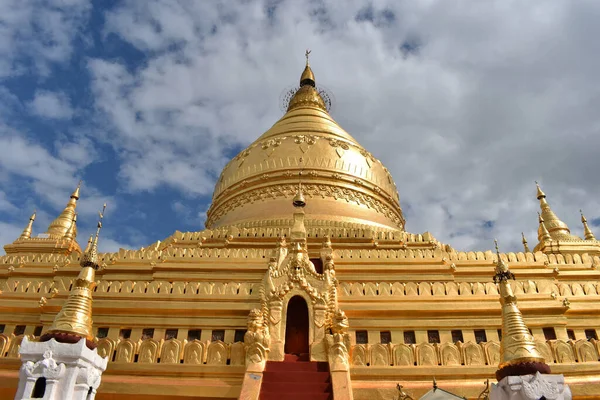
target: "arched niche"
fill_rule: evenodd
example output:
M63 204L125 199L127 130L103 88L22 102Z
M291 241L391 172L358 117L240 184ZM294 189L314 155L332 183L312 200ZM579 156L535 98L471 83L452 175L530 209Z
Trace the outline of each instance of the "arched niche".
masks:
M271 342L269 360L282 361L285 355L285 343L288 312L288 308L291 300L295 297L300 297L305 301L308 312L308 338L310 359L314 361L327 361L324 343L325 327L325 322L327 310L326 303L318 299L313 300L304 290L294 288L287 293L282 299L273 299L269 303L270 314L268 320L269 328L271 336Z

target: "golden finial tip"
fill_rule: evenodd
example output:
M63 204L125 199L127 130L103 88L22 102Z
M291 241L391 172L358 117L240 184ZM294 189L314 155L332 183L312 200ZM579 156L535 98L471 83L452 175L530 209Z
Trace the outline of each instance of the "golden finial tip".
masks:
M36 212L37 212L35 209L30 217L30 220L33 221L34 221L36 217Z
M76 188L70 197L76 199L74 200L78 200L80 196L80 190L82 182L80 179Z
M536 181L535 181L537 189L537 195L536 195L538 200L546 197L545 193L543 192L538 182Z
M306 65L300 79L300 86L310 85L311 86L315 87L315 78L309 63L309 55L311 52L310 50L306 50L305 57L306 55Z

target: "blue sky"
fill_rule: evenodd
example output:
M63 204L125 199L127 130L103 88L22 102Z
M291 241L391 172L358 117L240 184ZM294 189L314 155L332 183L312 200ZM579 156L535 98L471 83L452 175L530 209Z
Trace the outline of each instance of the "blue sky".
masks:
M49 1L7 0L0 3L0 241L5 245L17 237L35 208L39 214L33 229L40 234L65 205L78 180L84 180L79 209L80 240L95 227L95 212L108 203L101 251L141 247L165 238L176 230L194 231L203 229L204 218L219 171L231 157L265 131L282 115L278 102L282 90L295 84L303 67L304 49L312 48L312 64L318 81L335 93L334 118L389 168L397 184L409 232L431 231L435 237L460 249L488 249L496 236L507 249L518 250L522 230L534 246L537 226L534 180L540 180L554 210L580 235L579 208L583 208L589 220L599 223L600 183L598 169L600 87L596 84L599 65L600 4L592 1L419 2L387 1L116 1L63 0Z

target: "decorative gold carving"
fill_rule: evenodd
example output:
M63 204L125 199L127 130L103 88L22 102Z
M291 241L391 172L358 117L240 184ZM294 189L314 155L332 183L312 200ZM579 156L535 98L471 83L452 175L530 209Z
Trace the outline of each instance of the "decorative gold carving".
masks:
M115 349L115 341L109 338L103 338L98 340L97 349L98 354L102 357L104 358L108 358L109 361L112 361L113 357L113 353Z
M7 353L6 357L9 358L20 358L19 350L24 337L23 335L19 335L21 336L13 337L9 344ZM33 339L33 337L30 338Z
M153 339L147 339L143 340L139 347L138 363L156 363L158 356L159 342Z
M183 355L184 364L200 364L204 363L205 357L205 353L206 345L202 342L198 340L193 340L185 345L184 350L184 357Z
M461 344L461 348L465 365L485 365L485 361L482 350L480 346L476 344L471 342L466 342L468 343Z
M489 341L491 342L484 343L483 346L488 366L489 365L499 365L500 361L500 343L493 341Z
M438 365L438 359L436 350L432 344L426 343L422 343L416 346L416 352L417 364L420 366L429 366Z
M403 219L396 209L391 207L383 201L378 199L373 196L353 189L331 185L323 184L313 184L307 183L303 184L305 193L312 197L331 198L335 200L343 200L347 202L352 202L370 208L383 215L392 221L400 228L403 226ZM226 214L249 203L259 202L269 198L292 198L296 190L295 184L275 184L270 186L253 189L223 202L219 204L210 210L206 225L210 226Z
M117 362L122 362L129 363L133 362L136 349L136 344L132 341L128 339L120 341L117 345L115 360Z
M357 366L366 366L369 362L367 349L367 345L362 344L358 344L353 347L352 352L352 365Z
M445 366L450 366L461 365L461 361L460 352L457 346L451 343L446 343L439 346L440 357L441 359L441 364Z
M267 356L269 350L270 340L269 330L267 325L265 325L264 315L264 311L258 309L254 309L250 311L248 318L247 332L245 334L244 339L246 358L246 364L260 364L266 362Z
M236 366L237 365L241 366L245 365L245 346L243 342L237 342L230 345L230 365Z
M569 344L562 340L557 340L550 343L553 348L557 363L561 363L562 364L567 363L571 363L575 362L575 358L572 347Z
M0 334L0 357L3 357L7 351L9 347L10 342L10 338L6 335L4 334Z
M376 366L387 366L391 365L390 358L390 349L388 345L379 344L375 344L370 347L370 355L371 365Z
M597 351L592 343L584 339L580 339L572 344L575 350L576 355L579 362L598 362L599 358Z
M543 357L546 363L549 364L554 362L554 357L551 349L547 342L539 340L536 340L535 343L538 350Z
M394 365L397 366L411 366L415 364L415 349L414 345L399 344L393 347Z
M221 341L217 341L215 342L211 342L208 347L207 352L207 364L214 365L226 365L228 357L227 356L227 348L225 344Z
M161 351L160 363L173 364L179 364L180 360L182 356L182 343L177 339L173 338L166 341L163 345Z

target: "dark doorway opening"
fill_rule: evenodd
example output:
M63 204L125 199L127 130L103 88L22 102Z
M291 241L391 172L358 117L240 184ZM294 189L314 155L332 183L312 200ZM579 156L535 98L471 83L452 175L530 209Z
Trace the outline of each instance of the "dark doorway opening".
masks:
M41 377L36 380L32 393L31 397L34 398L43 398L45 394L46 386L46 378L42 377Z
M286 329L284 350L286 354L309 354L309 316L308 307L304 299L299 296L293 296L288 303L287 312Z
M323 274L324 267L323 266L323 262L321 258L311 258L310 260L313 264L315 268L315 271L320 274Z

